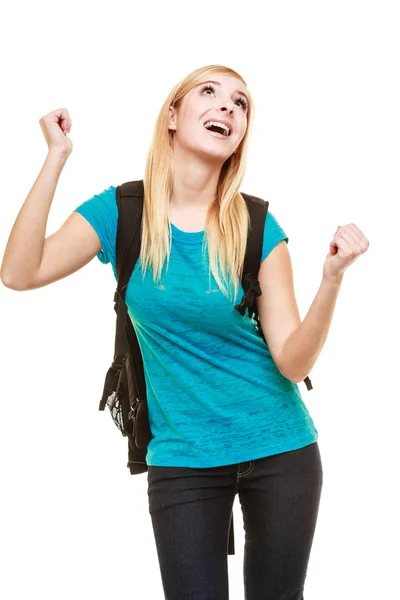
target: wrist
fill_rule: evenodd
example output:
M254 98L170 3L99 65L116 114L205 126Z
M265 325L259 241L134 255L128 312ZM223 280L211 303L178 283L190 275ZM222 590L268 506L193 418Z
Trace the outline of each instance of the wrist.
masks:
M55 168L61 171L66 163L69 155L64 152L57 150L53 149L48 152L45 162L45 164L50 164L51 168Z
M53 148L48 150L47 156L50 160L61 161L66 161L70 154L66 151L58 148Z
M340 274L342 275L334 276L328 276L324 274L322 280L323 284L335 287L340 287L341 284L343 280L344 273Z

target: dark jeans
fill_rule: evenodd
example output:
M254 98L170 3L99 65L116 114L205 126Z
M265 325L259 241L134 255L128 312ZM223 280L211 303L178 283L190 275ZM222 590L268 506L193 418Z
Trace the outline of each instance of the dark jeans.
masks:
M148 466L148 488L149 504L165 598L169 600L228 600L228 570L227 549L230 518L235 497L238 492L242 511L245 539L243 568L245 600L304 600L303 591L316 524L323 479L323 473L318 441L303 448L237 464L211 468L166 467Z

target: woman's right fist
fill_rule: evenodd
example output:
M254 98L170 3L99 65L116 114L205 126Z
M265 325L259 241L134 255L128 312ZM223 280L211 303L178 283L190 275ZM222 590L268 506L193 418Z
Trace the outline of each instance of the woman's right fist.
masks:
M72 123L68 110L64 108L60 108L51 112L44 116L39 121L40 125L50 151L56 150L68 156L72 153L72 141L66 136L70 131Z

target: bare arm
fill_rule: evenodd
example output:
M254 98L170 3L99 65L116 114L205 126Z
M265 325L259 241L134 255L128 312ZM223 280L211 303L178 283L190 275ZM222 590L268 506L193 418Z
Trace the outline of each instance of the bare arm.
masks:
M283 240L273 249L268 257L262 262L258 276L262 293L257 299L257 305L263 332L275 363L282 374L293 382L301 382L310 372L319 357L327 338L331 324L337 299L341 286L342 278L338 279L337 283L332 283L324 278L313 302L305 318L301 321L295 296L291 258L286 244Z
M332 321L338 295L341 287L342 278L335 283L323 278L317 293L306 316L298 328L290 335L282 349L280 358L283 369L287 371L287 377L298 384L301 381L309 374L317 360L325 344Z
M47 285L69 275L85 265L100 251L101 244L97 234L90 224L78 213L72 213L59 230L45 239L46 227L50 208L59 178L68 156L58 151L49 151L43 166L18 215L10 234L1 266L1 281L5 286L18 291L33 289Z

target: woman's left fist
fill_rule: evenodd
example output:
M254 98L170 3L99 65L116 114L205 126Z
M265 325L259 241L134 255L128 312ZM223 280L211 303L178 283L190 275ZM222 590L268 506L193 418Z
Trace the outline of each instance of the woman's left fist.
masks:
M366 252L369 246L369 240L365 237L361 231L354 223L343 226L339 226L330 244L330 251L326 258L323 271L323 276L327 279L337 280L341 278L348 267L362 254Z

